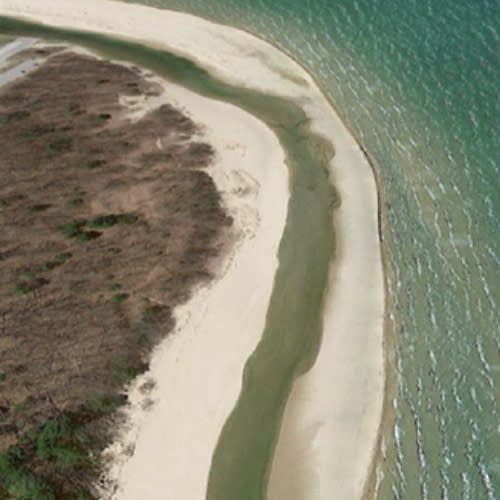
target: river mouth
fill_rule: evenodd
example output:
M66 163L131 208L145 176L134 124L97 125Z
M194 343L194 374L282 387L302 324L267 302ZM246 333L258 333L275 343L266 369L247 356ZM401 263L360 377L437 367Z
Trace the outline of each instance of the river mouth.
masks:
M207 97L231 103L251 113L269 126L276 134L285 152L290 175L290 194L286 224L279 248L279 265L267 314L266 326L260 342L245 366L243 385L238 402L227 420L214 453L208 488L208 499L264 499L271 460L284 408L293 381L313 364L321 342L323 302L328 278L328 271L335 247L333 223L333 211L339 200L329 180L328 166L333 154L333 147L328 141L310 132L308 119L302 109L289 100L260 93L247 88L239 88L218 80L188 60L163 51L93 33L85 33L48 27L0 17L0 33L55 39L88 47L111 59L126 60L151 70L167 80Z

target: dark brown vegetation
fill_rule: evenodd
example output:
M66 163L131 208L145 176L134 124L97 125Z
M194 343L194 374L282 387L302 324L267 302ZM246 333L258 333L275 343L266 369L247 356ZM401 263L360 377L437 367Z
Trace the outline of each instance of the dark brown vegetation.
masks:
M0 453L0 498L94 498L89 483L99 466L94 458L110 438L109 425L112 413L127 399L120 394L125 382L146 368L151 348L173 328L172 308L188 298L192 286L210 277L210 259L219 253L223 228L232 222L223 211L213 180L200 168L208 165L214 155L211 146L189 140L196 131L195 123L167 104L133 124L126 119L126 110L118 103L118 95L138 96L159 91L142 78L138 70L76 54L57 52L34 72L0 90Z

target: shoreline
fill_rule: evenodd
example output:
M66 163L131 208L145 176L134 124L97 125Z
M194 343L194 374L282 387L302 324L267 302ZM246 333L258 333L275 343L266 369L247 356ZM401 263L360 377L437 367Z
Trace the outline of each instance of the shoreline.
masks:
M358 142L372 170L377 190L378 210L378 227L382 268L384 284L384 318L383 329L384 381L383 400L380 421L370 466L363 489L361 500L373 499L378 490L379 480L377 473L380 466L385 458L385 453L383 449L383 437L389 435L388 431L395 420L395 411L393 405L393 401L397 388L397 362L394 348L396 341L395 319L393 313L392 296L390 292L390 283L393 278L392 271L389 262L387 248L388 227L387 210L385 200L384 185L380 178L381 174L376 165L375 161L357 138L353 135Z
M325 97L315 83L311 76L307 73L299 66L299 77L295 77L295 81L287 78L283 79L280 74L280 70L286 69L290 69L290 67L287 68L287 60L283 65L283 58L281 57L279 62L282 64L278 69L278 73L271 71L266 75L267 79L264 83L260 82L259 90L275 95L282 95L287 98L290 98L296 101L300 101L309 117L312 118L311 131L315 131L332 141L336 148L336 154L331 165L331 171L334 184L340 192L342 200L342 204L339 213L335 213L335 225L338 230L341 225L338 240L345 243L345 229L352 231L352 227L347 227L350 225L346 223L346 214L344 213L344 220L342 225L342 212L345 212L346 205L346 200L350 199L346 198L344 189L348 180L345 176L349 176L346 168L342 169L342 165L338 165L346 161L351 170L358 170L351 177L358 175L357 181L361 180L363 184L367 184L365 188L369 196L370 191L373 198L373 187L370 182L370 180L362 170L368 165L370 168L370 173L372 173L372 167L363 154L363 152L345 126L340 120L329 102L326 103L330 110L323 108ZM224 64L224 68L219 67L214 70L213 65L214 61L212 59L212 67L209 63L203 64L203 58L199 58L193 53L185 53L177 47L173 47L166 44L164 47L171 51L176 52L175 48L178 48L177 53L181 54L191 59L193 59L203 67L211 69L220 77L222 73L222 79L226 80L235 81L232 77L228 76L227 72L231 72L231 61L228 65L228 61L218 60L219 65ZM374 226L378 235L377 221L373 222L370 218L369 225L368 232L372 231L371 237L369 235L370 247L372 250L375 245L375 253L380 250L379 242L374 245L373 242L373 230ZM221 25L215 25L214 23L206 21L194 21L191 18L191 22L210 25L212 30L214 25L221 31L229 31L233 34L243 31L232 28L222 28ZM313 418L313 420L328 418L332 418L331 410L325 414L324 407L320 404L316 404L318 412ZM334 281L335 276L332 275L336 273L335 267L349 267L349 263L342 262L338 255L335 262L331 268L333 272L330 276L330 282ZM255 44L259 46L256 50L261 49L266 53L272 52L272 57L276 54L272 51L266 46L270 45L266 42L261 41L258 43L254 41ZM352 194L359 190L359 184L354 183L350 189L347 189L347 195ZM84 21L85 27L78 26L78 29L88 29L99 30L99 27L91 27L88 23L88 19ZM332 319L325 327L325 339L332 328L330 326ZM243 49L241 45L239 49L236 47L239 51L236 58L241 66L241 52ZM383 330L381 333L379 327L376 328L381 344L383 341ZM369 463L367 467L370 468L374 458L372 451L368 460ZM165 17L166 18L172 15L170 11L163 10L156 13L163 12ZM378 365L380 369L380 363L384 365L384 355L382 355L382 362L378 358ZM243 84L246 77L242 77L243 81L242 80L234 82L239 85ZM320 353L325 351L325 342L323 342L320 349ZM292 432L294 440L297 429L292 429L291 431ZM59 19L59 22L62 22L62 25L67 26L69 24ZM147 43L148 40L137 36L137 38ZM339 374L332 373L328 374L333 378ZM215 40L214 44L221 37L215 36L214 40ZM193 18L194 16L183 14L182 16ZM373 420L380 422L380 418L375 417ZM213 35L209 32L207 36L208 39ZM288 63L291 67L297 71L297 68ZM234 71L236 62L234 62L232 67ZM145 9L144 7L139 7L139 11ZM200 26L202 32L205 26ZM194 51L197 47L192 47L191 50ZM332 134L332 128L337 131ZM339 177L344 181L339 183ZM309 406L313 406L315 405L308 402ZM284 54L283 55L288 61L288 57ZM120 5L119 8L124 8L125 6ZM40 21L40 18L35 18L35 20ZM241 37L243 38L247 38L252 35L247 35L247 37ZM353 250L352 244L349 250ZM375 261L374 266L377 267L377 263ZM364 465L366 466L366 459L365 457ZM224 69L226 70L226 74L224 76ZM351 272L353 265L351 261ZM382 296L384 291L382 285ZM357 219L351 222L352 225ZM123 36L119 32L118 36ZM279 51L275 47L274 51ZM261 76L265 72L261 71ZM339 148L339 142L341 143L341 147ZM382 316L384 312L382 306ZM382 379L384 379L384 374L382 374ZM377 410L378 414L380 414L380 410ZM372 423L371 429L373 429L373 421ZM378 430L374 433L378 435ZM362 214L359 218L363 219ZM353 497L346 496L346 498L351 498ZM17 9L14 6L12 10ZM112 32L108 31L112 34L117 34ZM365 299L370 302L369 298ZM323 376L318 378L324 379ZM26 4L31 2L23 2ZM39 14L43 17L43 13ZM235 57L233 53L231 57ZM352 302L350 306L354 306ZM379 388L378 394L380 394L380 390ZM377 429L380 425L376 425ZM366 471L366 467L362 470ZM109 4L106 1L106 6ZM247 65L252 67L252 64ZM372 179L373 183L376 180ZM183 36L189 36L184 34L183 34ZM327 302L330 304L331 300ZM147 9L150 10L157 10L153 9ZM333 115L333 121L331 115ZM278 448L280 446L278 442ZM317 498L323 498L322 496ZM264 49L262 46L264 44ZM366 474L361 475L366 476Z
M134 383L131 396L133 406L127 437L110 448L111 455L116 460L116 446L123 460L121 468L116 461L114 475L120 488L109 497L123 499L156 498L165 489L164 474L152 465L161 462L169 464L168 487L172 489L173 497L202 498L208 479L212 453L224 422L240 391L242 370L246 360L260 339L277 261L277 249L286 217L288 174L279 143L272 133L254 117L231 105L210 100L168 82L163 83L168 100L203 127L203 138L217 150L217 160L208 170L222 195L227 212L233 217L237 230L228 254L221 255L215 278L207 285L195 290L188 302L175 309L176 329L155 349L150 371ZM140 387L151 377L158 385L145 400ZM222 114L224 118L223 134L211 125ZM247 328L241 328L243 335L236 337L233 331L249 316ZM225 307L236 312L223 319L218 315ZM249 303L241 318L238 306L240 301ZM126 455L130 446L136 450L130 459ZM252 270L251 264L260 261L259 271ZM149 397L154 401L152 409L147 408ZM257 172L251 168L256 163L262 166ZM233 374L231 383L227 379L227 372ZM143 467L147 460L149 471ZM145 401L147 410L141 409Z

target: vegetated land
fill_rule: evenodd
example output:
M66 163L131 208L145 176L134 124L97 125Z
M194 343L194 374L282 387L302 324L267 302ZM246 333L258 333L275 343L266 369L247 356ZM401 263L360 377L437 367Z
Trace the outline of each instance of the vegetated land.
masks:
M127 400L121 391L128 380L146 369L152 347L174 327L172 308L187 299L193 286L210 278L210 262L221 250L225 228L231 224L212 179L202 170L214 159L211 145L194 141L195 123L175 109L165 104L133 123L126 118L127 110L119 104L119 94L139 98L159 92L154 84L144 79L138 69L63 51L31 50L28 55L47 56L47 61L29 75L0 89L0 310L0 498L59 499L96 497L91 485L100 467L95 458L110 439L110 424L117 408Z

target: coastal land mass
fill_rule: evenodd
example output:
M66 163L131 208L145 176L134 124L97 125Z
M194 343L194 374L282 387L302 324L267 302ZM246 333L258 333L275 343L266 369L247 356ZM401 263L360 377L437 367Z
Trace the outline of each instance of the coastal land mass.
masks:
M384 286L378 227L378 203L375 179L367 158L310 76L284 53L250 34L180 13L109 1L36 2L4 0L0 14L23 18L57 27L104 33L135 41L191 59L212 76L241 88L247 96L253 91L302 110L297 123L275 123L264 107L248 106L265 124L231 105L180 92L177 96L206 126L217 156L237 152L239 175L232 174L233 189L223 189L225 173L212 175L235 228L242 228L240 240L217 279L176 311L179 329L157 349L153 357L151 374L157 385L150 411L133 410L131 432L122 440L133 457L116 459L115 482L111 494L118 498L203 498L208 488L209 498L234 498L234 487L246 498L299 499L360 498L364 492L378 438L384 391ZM270 409L274 403L272 422L262 419L261 432L242 433L251 418L247 401L258 403L262 388L251 389L252 376L271 358L282 379L278 400L265 401ZM238 447L253 441L254 462L247 468ZM308 317L286 320L285 315L293 312L295 303L307 309L310 331L303 323ZM293 125L304 142L291 140L278 128ZM227 90L216 97L247 107ZM220 460L228 450L238 457L236 470L231 461ZM238 141L227 141L235 129L244 129ZM249 497L240 487L250 480L253 490ZM229 476L236 478L233 489L223 492L223 485L230 485ZM275 329L281 317L287 328ZM250 193L242 204L238 193ZM329 181L335 184L336 194L330 193ZM270 363L265 374L273 376ZM291 192L287 213L288 184ZM288 179L285 158L291 173Z
M96 455L111 440L112 412L127 402L122 393L124 384L147 369L151 350L174 326L173 308L189 298L192 288L213 278L215 261L227 245L232 221L207 170L216 155L211 145L195 138L202 132L192 120L167 103L163 88L145 77L141 69L111 63L62 45L35 44L8 59L12 67L34 60L33 70L0 89L0 132L6 145L1 155L0 218L2 229L0 307L2 314L0 403L2 416L0 450L7 452L0 482L8 493L22 494L21 482L33 488L23 493L32 496L37 488L60 499L84 491L90 479L96 480L92 464L85 459L89 449ZM157 100L149 111L143 103ZM146 394L148 384L140 388Z

